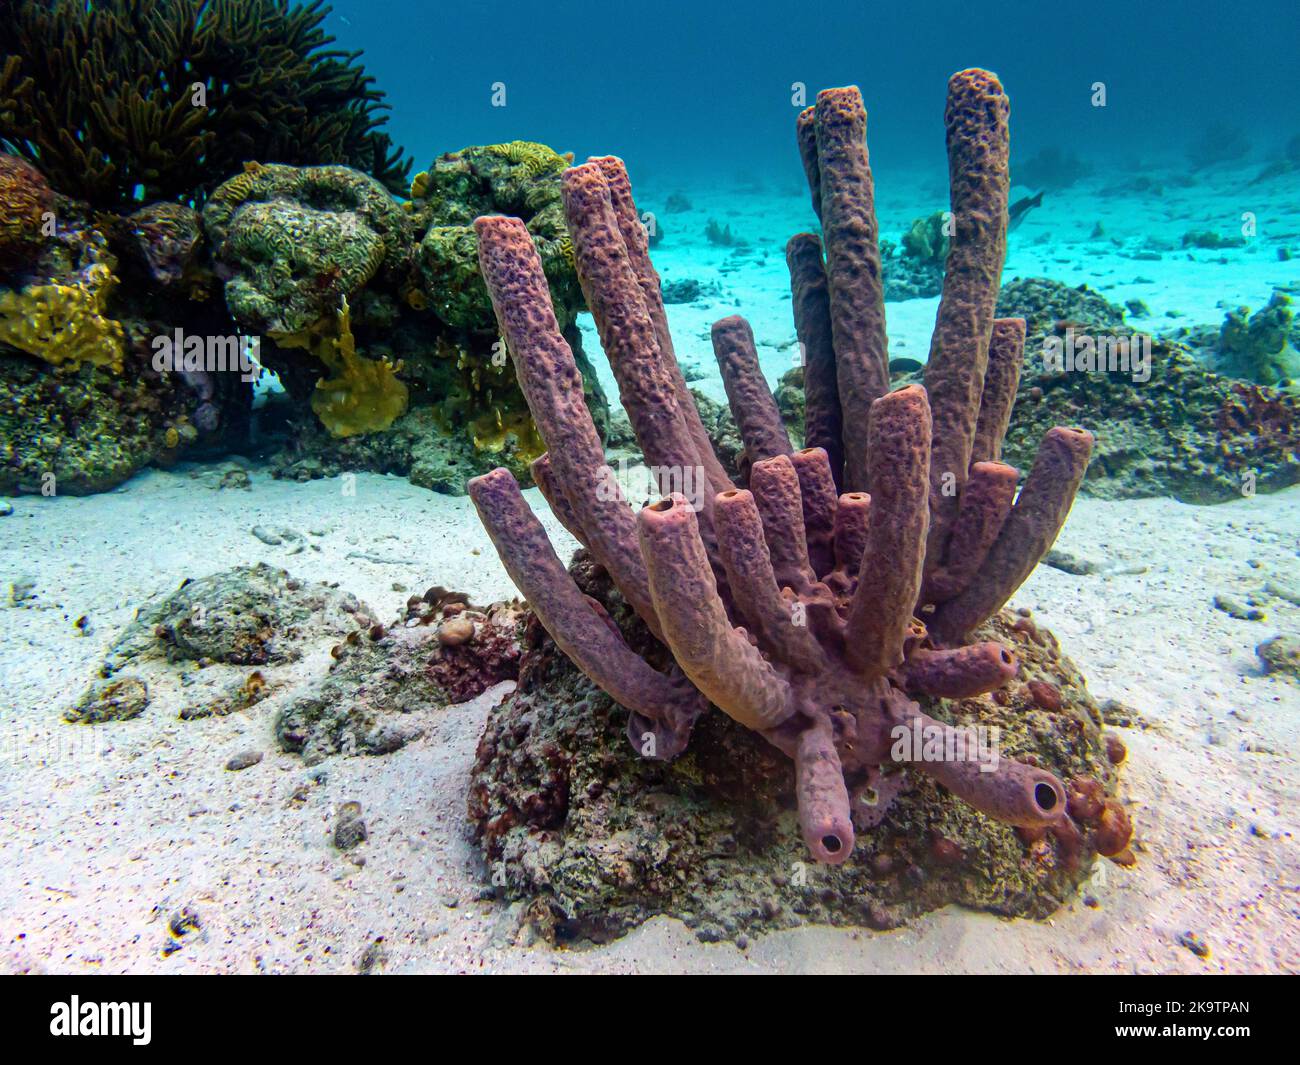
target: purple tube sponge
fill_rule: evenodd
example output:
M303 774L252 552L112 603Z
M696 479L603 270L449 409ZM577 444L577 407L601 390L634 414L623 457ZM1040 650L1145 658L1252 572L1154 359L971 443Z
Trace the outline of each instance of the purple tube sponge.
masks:
M579 275L636 436L665 497L633 514L607 466L582 396L580 376L552 313L543 269L522 221L495 216L476 221L482 270L523 391L549 451L532 466L536 481L559 520L592 554L673 659L658 671L634 653L602 610L578 591L507 470L472 479L469 492L508 571L558 645L578 667L629 711L629 738L643 755L671 759L686 746L693 723L710 705L757 732L794 761L800 825L811 855L834 865L851 857L855 835L878 823L882 810L854 808L886 770L904 766L927 774L986 815L1028 829L1052 824L1065 815L1065 788L1047 771L1005 759L924 713L913 697L969 699L1000 688L1017 674L1017 658L997 642L971 643L968 635L1005 604L1056 539L1087 465L1092 437L1080 429L1053 429L1017 499L1018 472L999 460L1019 377L1025 323L992 318L1005 248L1007 99L994 75L973 69L951 78L946 119L956 228L925 386L889 388L873 186L865 142L866 112L857 88L828 89L798 120L796 139L824 234L798 234L787 247L796 325L806 358L808 448L794 451L760 371L750 328L741 317L726 317L713 328L714 347L749 460L748 487L731 485L712 451L678 367L654 271L624 168L616 158L596 158L565 173L565 205Z

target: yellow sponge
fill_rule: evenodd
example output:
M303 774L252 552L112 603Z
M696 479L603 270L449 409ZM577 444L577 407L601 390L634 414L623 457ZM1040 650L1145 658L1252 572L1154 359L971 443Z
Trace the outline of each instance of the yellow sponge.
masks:
M75 285L46 284L29 286L19 291L0 292L0 340L59 367L75 368L86 362L120 371L125 350L125 333L120 323L103 315L104 306L117 281L108 266L97 262L88 268L85 282Z

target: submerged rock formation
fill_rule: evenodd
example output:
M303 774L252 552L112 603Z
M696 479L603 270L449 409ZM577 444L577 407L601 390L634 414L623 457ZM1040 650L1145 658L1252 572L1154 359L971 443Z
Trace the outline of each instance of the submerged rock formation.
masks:
M470 483L470 493L507 569L557 646L600 689L630 711L625 729L636 753L659 762L678 759L699 722L698 760L712 760L726 730L713 707L751 734L761 757L738 755L737 773L777 751L794 762L793 797L806 851L819 862L861 869L855 838L871 839L905 790L934 784L1049 852L1048 862L1077 869L1085 848L1120 855L1128 832L1093 841L1067 812L1068 788L1037 756L1020 761L968 747L977 731L953 727L954 705L968 706L982 724L996 716L984 694L1004 692L1021 668L1014 652L998 640L972 641L1051 547L1087 465L1092 439L1083 429L1050 429L1017 500L1017 471L998 460L1020 372L1025 323L993 318L1006 234L1007 100L995 76L971 69L950 80L947 119L955 226L925 384L890 392L879 253L862 100L856 89L826 90L799 119L798 140L824 239L800 233L788 245L796 326L806 354L806 448L794 453L741 318L725 319L714 327L714 344L744 447L749 491L733 484L717 460L674 357L658 285L622 162L603 157L564 172L565 205L579 276L643 454L665 497L634 515L620 495L582 402L577 367L559 332L536 251L518 219L478 219L479 260L523 390L548 449L532 470L554 512L610 578L637 622L567 574L508 471L499 469ZM571 686L527 704L529 688L496 713L480 750L469 811L489 860L522 861L504 880L516 892L550 891L587 844L614 858L614 865L575 876L563 912L599 906L594 891L616 908L622 887L652 891L653 846L627 850L580 822L588 803L613 804L604 827L617 830L638 790L620 786L628 770L600 738L605 725L574 722L599 701ZM578 728L606 754L596 779L574 779L560 738ZM1100 766L1098 735L1061 722L1076 743L1050 765ZM674 764L644 770L669 812L684 781ZM1036 702L1049 713L1062 713L1059 685L1042 681ZM665 814L656 849L690 846ZM1123 810L1097 783L1098 800L1116 821ZM550 706L551 696L581 698L577 709ZM698 845L738 846L713 837L715 819ZM571 823L579 853L565 849ZM930 841L946 856L962 849Z
M1300 394L1213 372L1174 338L1145 335L1126 324L1124 314L1098 294L1035 277L1008 282L999 296L998 313L1022 315L1028 322L1025 362L1005 449L1009 462L1024 462L1044 428L1070 420L1095 428L1097 448L1081 490L1086 494L1109 499L1170 495L1186 502L1208 504L1281 489L1300 482ZM1082 351L1081 337L1097 342L1121 341L1129 357L1113 361L1105 354L1094 354L1091 365L1081 356L1072 367L1044 357L1045 352L1072 346Z

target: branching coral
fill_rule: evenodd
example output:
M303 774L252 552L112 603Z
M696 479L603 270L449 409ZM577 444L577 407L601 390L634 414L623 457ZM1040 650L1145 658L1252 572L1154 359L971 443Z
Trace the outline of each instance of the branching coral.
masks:
M401 365L394 366L387 360L371 360L358 355L351 329L350 309L345 298L335 321L299 333L272 335L284 347L299 347L311 351L326 367L328 373L317 381L311 404L313 410L333 436L342 438L386 429L407 410L408 388L395 376Z
M106 301L118 281L105 263L94 263L86 269L84 278L75 284L35 284L18 291L0 291L0 340L41 358L58 368L74 369L86 362L120 371L125 348L125 336L122 324L105 316Z
M0 72L0 142L38 166L58 190L110 210L153 200L197 200L251 157L294 164L345 163L370 173L396 191L403 189L410 167L383 132L383 96L352 53L336 50L321 26L331 9L318 0L111 0L90 4L82 0L14 0L0 22L0 49L8 57Z
M742 319L719 322L714 341L751 466L748 490L732 485L718 466L677 365L655 274L623 166L616 158L595 159L564 174L565 205L581 281L640 445L666 497L633 515L614 482L582 399L578 370L556 324L536 248L520 220L489 216L476 221L481 265L519 380L549 451L533 465L536 479L557 517L588 549L675 661L662 673L638 657L567 572L507 471L498 469L470 483L470 493L505 566L558 646L595 682L631 711L628 736L643 755L669 759L683 751L695 720L712 703L795 760L800 822L808 849L821 861L840 864L853 850L854 832L878 824L898 788L901 762L929 775L988 816L1029 829L1065 828L1066 791L1045 769L971 751L967 735L924 714L911 695L966 698L999 688L1018 672L1015 655L997 642L967 644L968 633L1005 603L1049 547L1063 523L1088 461L1092 437L1080 429L1049 431L1017 500L1017 471L997 461L1023 355L1024 322L993 319L1007 225L1008 100L994 75L970 69L950 79L946 117L955 227L925 386L889 392L879 252L862 99L855 88L826 90L799 119L798 139L825 240L799 233L788 246L797 330L807 353L809 447L791 454ZM895 745L912 734L925 736L924 749L906 753Z

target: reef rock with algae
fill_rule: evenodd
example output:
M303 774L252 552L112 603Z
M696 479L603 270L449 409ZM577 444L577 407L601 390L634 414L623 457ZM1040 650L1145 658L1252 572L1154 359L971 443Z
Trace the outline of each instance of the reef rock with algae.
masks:
M1096 426L1097 448L1081 489L1085 494L1110 499L1170 495L1186 502L1204 504L1228 501L1256 491L1275 491L1300 482L1300 394L1216 373L1198 360L1186 345L1171 337L1145 335L1125 322L1125 313L1095 292L1040 278L1015 279L1003 287L996 312L1024 316L1028 323L1024 365L1005 448L1009 462L1023 462L1044 426L1062 421ZM1149 352L1149 363L1109 364L1069 371L1044 358L1045 345L1064 345L1072 336L1128 340L1131 350Z
M152 205L126 220L95 211L85 203L54 194L38 232L41 240L20 259L0 267L0 491L9 493L84 494L110 489L149 464L167 465L196 448L218 448L240 439L252 393L238 375L191 372L182 366L154 367L155 338L180 328L197 336L219 335L230 331L229 319L205 298L194 213L178 204Z
M208 234L229 277L225 290L233 314L255 329L275 313L267 359L294 397L319 405L320 362L296 354L315 346L302 338L324 327L302 323L337 307L336 295L350 299L356 352L395 367L409 394L409 412L387 424L348 434L323 434L299 417L283 435L286 443L273 460L278 473L295 478L323 476L346 468L402 473L418 483L459 494L468 478L502 464L524 477L542 447L516 380L477 268L477 243L469 221L484 209L512 210L529 219L537 245L551 265L553 295L574 345L580 341L575 319L583 304L561 211L558 173L568 160L544 145L517 142L450 152L412 182L412 198L401 208L364 176L336 168L251 167L219 188L204 213ZM578 348L589 405L599 426L607 421L604 396ZM305 217L320 210L328 216L329 241L292 231Z
M1189 503L1210 504L1238 499L1250 491L1271 492L1300 482L1300 398L1294 390L1261 384L1215 371L1205 364L1216 359L1220 331L1213 328L1183 335L1149 336L1127 324L1124 310L1085 286L1074 287L1046 278L1016 278L1002 287L996 314L1023 317L1028 321L1024 363L1004 448L1009 462L1025 465L1046 428L1069 421L1096 427L1096 448L1080 492L1097 498L1118 499L1169 495ZM1150 347L1150 375L1129 369L1070 371L1045 365L1044 344L1065 341L1071 336L1134 338ZM803 371L797 368L784 376L777 396L788 423L801 427L804 407ZM1231 334L1248 319L1230 314L1222 330ZM921 373L897 373L894 381L921 381Z

